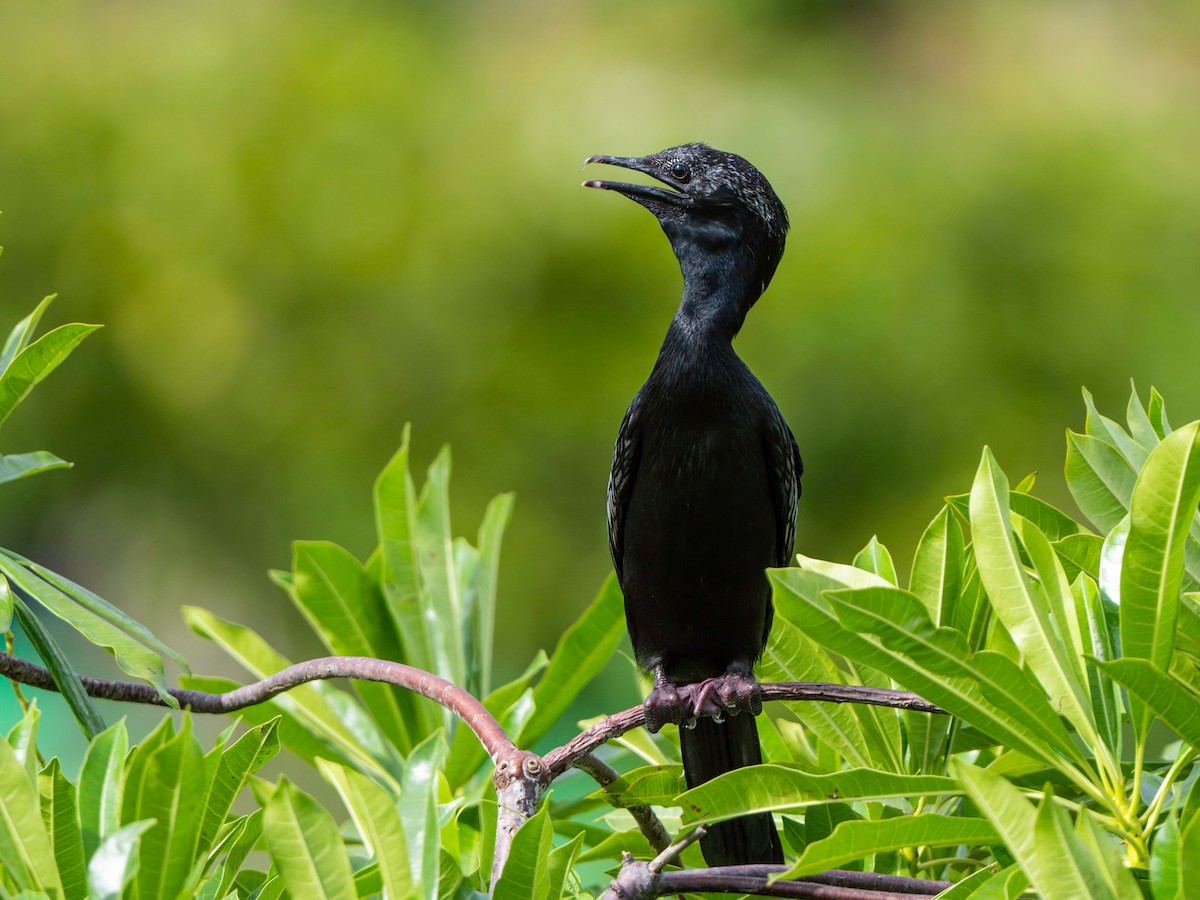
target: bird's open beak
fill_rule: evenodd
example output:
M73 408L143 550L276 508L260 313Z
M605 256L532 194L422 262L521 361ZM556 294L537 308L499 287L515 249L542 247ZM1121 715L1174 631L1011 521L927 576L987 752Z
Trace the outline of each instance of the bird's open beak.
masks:
M687 192L684 184L661 172L644 158L635 158L598 155L592 155L585 160L584 165L597 164L611 165L643 173L668 186L671 190L655 186L595 180L583 181L583 187L616 191L639 202L650 201L664 202L678 206L691 206L692 198Z

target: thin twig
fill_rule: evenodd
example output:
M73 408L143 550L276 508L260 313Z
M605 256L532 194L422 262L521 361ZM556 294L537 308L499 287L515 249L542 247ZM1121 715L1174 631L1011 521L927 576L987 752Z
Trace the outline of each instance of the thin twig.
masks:
M671 843L668 833L660 820L649 806L637 806L626 808L635 820L640 830L655 851L660 852L668 850ZM575 761L574 767L589 775L603 788L611 784L620 777L620 773L607 763L601 760L593 754L586 754Z

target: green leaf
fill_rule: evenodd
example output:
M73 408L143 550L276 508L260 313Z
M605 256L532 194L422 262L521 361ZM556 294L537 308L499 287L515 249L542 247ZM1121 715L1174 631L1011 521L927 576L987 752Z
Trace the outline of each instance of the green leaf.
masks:
M879 820L846 821L838 825L829 837L807 845L800 858L780 879L789 880L835 868L842 868L871 854L917 847L970 847L998 843L1000 838L992 824L984 819L924 814Z
M1125 516L1136 479L1136 469L1112 446L1097 438L1068 431L1066 473L1068 488L1082 512L1103 534L1109 531Z
M161 654L169 657L186 673L190 673L190 666L183 656L160 640L145 626L108 601L93 592L58 574L11 551L0 551L29 570L43 581L53 586L86 609L104 619Z
M831 605L832 592L842 586L816 573L797 570L770 570L769 575L775 584L775 604L778 616L793 622L819 644L848 658L887 672L907 689L974 725L994 739L1002 740L1053 767L1068 768L1049 742L1035 738L1023 727L1015 727L1010 716L984 697L973 678L949 676L932 670L891 647L884 641L871 641L843 624ZM1010 674L1000 670L999 654L989 653L982 658L991 661L973 665L966 670L972 675L983 674L990 680L1007 681ZM935 646L939 668L944 665L963 665L967 655L965 650ZM929 622L923 606L913 597L910 610L924 614L924 621ZM979 672L979 665L992 667L989 671ZM848 605L848 596L842 600L844 607ZM942 636L937 641L955 640ZM885 585L883 591L896 591Z
M53 758L41 772L38 779L42 816L50 840L66 900L82 900L87 894L88 887L84 848L77 815L76 790L63 774L57 758Z
M191 715L185 715L181 730L173 737L166 740L148 756L141 781L141 788L134 818L140 820L153 819L157 822L141 836L140 866L136 881L139 894L143 897L165 898L178 896L183 891L191 892L190 880L204 809L205 762L203 752L191 731Z
M964 544L962 530L952 515L948 506L944 506L922 535L915 553L909 584L910 591L921 599L929 611L932 621L945 627L953 624L953 608L959 596L962 584L964 557Z
M1099 743L1087 689L1081 678L1082 662L1058 634L1050 613L1064 602L1060 597L1057 605L1048 599L1047 590L1054 594L1066 579L1044 538L1032 524L1025 530L1027 538L1040 537L1035 545L1046 550L1049 557L1044 563L1055 568L1047 584L1037 584L1026 574L1013 536L1007 501L1009 496L1007 479L986 447L971 492L971 531L976 563L993 609L1019 648L1023 659L1049 695L1053 707L1061 711L1092 746ZM1070 616L1063 616L1072 628L1078 629L1073 610Z
M672 805L682 806L684 824L715 822L754 812L778 812L803 809L809 806L833 802L876 801L958 794L961 790L953 779L940 776L922 775L904 775L868 769L851 769L829 774L812 774L793 768L769 764L735 769L678 796Z
M14 596L6 578L0 573L0 633L10 632L14 611Z
M91 742L85 755L79 780L78 797L79 816L86 855L90 858L103 841L118 830L120 824L125 774L125 759L128 747L128 737L123 719L96 736Z
M596 598L585 611L581 618L566 631L558 643L546 671L534 689L533 699L535 710L516 738L516 745L524 747L533 746L562 716L579 693L609 662L625 630L624 611L622 595L614 575L609 575Z
M8 742L0 740L0 870L6 873L18 890L26 889L61 896L63 889L55 859L52 841L46 830L41 813L37 785L21 758Z
M1101 549L1104 541L1100 536L1089 534L1068 535L1052 544L1059 557L1068 578L1072 579L1081 571L1087 574L1094 579L1098 578Z
M1136 483L1130 509L1130 529L1121 566L1120 624L1122 656L1149 660L1164 669L1168 667L1173 653L1186 539L1200 499L1200 421L1173 432L1151 453ZM1140 735L1144 735L1149 721L1134 710L1133 719Z
M142 834L156 823L152 820L130 823L107 837L90 858L88 864L88 880L93 900L118 900L124 896L126 887L130 885L140 870L139 848Z
M567 843L552 850L548 858L547 871L548 891L546 895L546 900L559 900L563 897L573 865L580 855L585 835L580 831Z
M418 883L413 881L410 865L405 827L392 796L371 779L350 769L319 760L317 765L323 776L336 788L360 833L365 846L379 865L385 897L409 898ZM289 878L289 890L296 895L296 889Z
M1120 896L1106 890L1106 879L1100 870L1102 862L1092 858L1084 846L1071 830L1064 813L1055 806L1052 796L1048 795L1037 809L1023 797L1017 789L1002 777L956 759L951 764L952 771L972 800L995 826L1033 886L1045 900L1073 900L1084 897L1094 900Z
M1092 578L1082 572L1071 586L1076 608L1089 656L1086 662L1093 709L1097 720L1097 726L1102 738L1116 760L1121 757L1123 712L1124 708L1120 691L1107 675L1098 668L1096 661L1108 661L1116 656L1113 640L1113 619L1117 614L1116 607L1109 607Z
M0 425L4 422L12 412L34 387L52 371L89 335L101 327L97 325L69 324L52 330L19 352L0 375Z
M451 470L451 455L448 445L443 447L427 471L426 479L419 496L412 532L423 590L421 596L430 645L434 652L435 664L433 671L458 684L464 684L466 677L466 663L463 651L464 623L458 579L454 569L453 538L450 521L448 489Z
M220 753L205 800L203 817L198 842L200 853L207 852L235 801L251 776L278 753L280 744L278 730L279 719L275 718L264 724L249 730L232 745Z
M1007 718L1002 726L1011 740L1011 732L1021 732L1020 743L1029 746L1031 738L1038 742L1029 754L1059 767L1063 762L1045 752L1047 747L1085 767L1086 763L1039 686L1007 658L991 650L970 654L960 631L934 628L923 605L913 595L896 589L871 588L854 591L829 591L824 595L845 628L856 633L877 635L880 652L893 657L902 654L950 688L964 681L976 683L976 692L964 685L958 692L956 714L987 731L995 727L996 715L979 715L989 703Z
M855 588L879 586L892 588L892 584L874 573L852 566L811 558L800 554L796 554L797 562L801 568L837 582L839 586Z
M1048 503L1014 488L1009 494L1009 507L1011 512L1031 521L1052 541L1057 541L1070 536L1082 533L1084 528L1067 515ZM970 494L961 494L945 498L947 502L965 521L970 522Z
M1029 882L1017 865L1011 865L1002 869L992 866L978 871L964 878L949 889L936 895L939 900L1017 900Z
M550 894L549 859L553 834L548 803L544 802L538 812L520 827L513 838L508 859L493 891L493 900L545 900Z
M328 542L294 542L293 547L293 577L288 593L332 654L397 659L401 651L383 598L356 559L340 547ZM423 729L432 723L433 716L416 708L420 698L392 685L359 681L354 688L388 737L403 753L414 744L410 727Z
M38 766L37 735L38 725L41 714L34 699L24 714L10 730L7 736L7 740L21 762L25 767L31 781L37 781Z
M70 468L73 464L62 459L47 451L35 451L29 453L6 455L0 456L0 484L16 480L50 470L61 468Z
M264 806L263 822L268 848L273 862L292 896L306 898L332 898L336 900L357 900L349 859L332 816L312 798L294 787L284 778Z
M843 683L841 673L827 654L810 640L791 622L778 617L773 625L768 644L756 669L759 678L765 682L804 682ZM785 708L851 765L866 767L872 762L859 721L847 704L835 704L800 702L785 702Z
M605 800L614 806L621 808L641 806L672 806L676 797L687 789L680 766L666 766L652 765L634 769L593 793L591 797Z
M1116 449L1130 464L1136 470L1144 463L1148 450L1131 437L1120 424L1111 419L1100 414L1095 405L1093 397L1085 387L1083 394L1087 411L1085 433L1101 440Z
M1155 832L1150 854L1149 869L1151 893L1155 900L1184 900L1185 896L1181 876L1181 837L1176 817L1170 814Z
M97 615L57 588L13 561L6 555L0 555L0 569L10 582L27 595L35 599L50 612L73 627L91 642L109 650L122 670L151 684L165 703L174 708L178 707L177 701L167 693L163 662L160 656L107 620Z
M1156 432L1137 393L1136 387L1131 380L1131 394L1127 409L1127 420L1131 437L1146 451L1152 451L1160 439Z
M15 356L26 347L34 334L42 316L49 305L55 299L57 295L49 295L40 302L31 314L24 319L13 329L0 352L0 373L4 372Z
M470 683L479 696L486 696L491 690L494 630L499 562L502 539L512 514L514 495L504 494L493 498L486 510L478 535L479 561L474 574L474 600L470 622L471 629L467 649L467 658L471 676Z
M891 554L884 545L880 543L877 536L873 535L869 542L856 556L853 561L854 566L879 576L892 585L898 585L894 563Z
M1167 420L1164 400L1160 393L1152 386L1151 388L1148 414L1154 433L1161 442L1172 430Z
M244 861L262 836L262 808L248 815L237 818L224 830L221 839L209 852L209 861L224 858L214 869L206 881L201 885L197 894L198 900L209 900L226 897Z
M438 895L440 868L439 852L440 840L437 801L438 776L443 769L448 750L443 733L438 731L421 743L406 759L398 805L404 831L412 882L420 886L425 897L434 900Z
M374 491L376 523L380 544L379 563L381 587L398 635L403 643L403 661L410 665L430 671L434 669L436 660L425 622L414 533L417 500L408 467L410 428L405 425L401 446L378 477Z
M1101 664L1101 668L1116 681L1124 686L1143 703L1173 731L1194 748L1200 750L1200 693L1195 692L1174 675L1164 672L1146 660L1124 658Z
M53 677L58 688L72 713L89 739L105 729L104 723L69 662L48 631L19 597L14 597L14 609L16 620Z

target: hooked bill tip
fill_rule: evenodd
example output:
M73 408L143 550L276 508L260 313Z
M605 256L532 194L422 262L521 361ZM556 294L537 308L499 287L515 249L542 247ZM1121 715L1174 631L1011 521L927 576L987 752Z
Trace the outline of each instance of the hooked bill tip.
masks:
M606 158L605 156L601 155L591 155L583 162L583 168L590 164L603 162Z

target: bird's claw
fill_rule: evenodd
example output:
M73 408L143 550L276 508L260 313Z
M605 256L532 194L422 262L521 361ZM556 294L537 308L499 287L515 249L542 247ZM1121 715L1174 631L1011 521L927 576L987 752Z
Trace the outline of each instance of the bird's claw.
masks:
M647 730L651 733L656 733L666 724L680 724L684 719L685 702L683 697L675 685L667 681L663 681L655 686L644 702L645 722Z
M691 717L682 723L681 727L688 731L694 730L697 726L698 719L695 717Z

